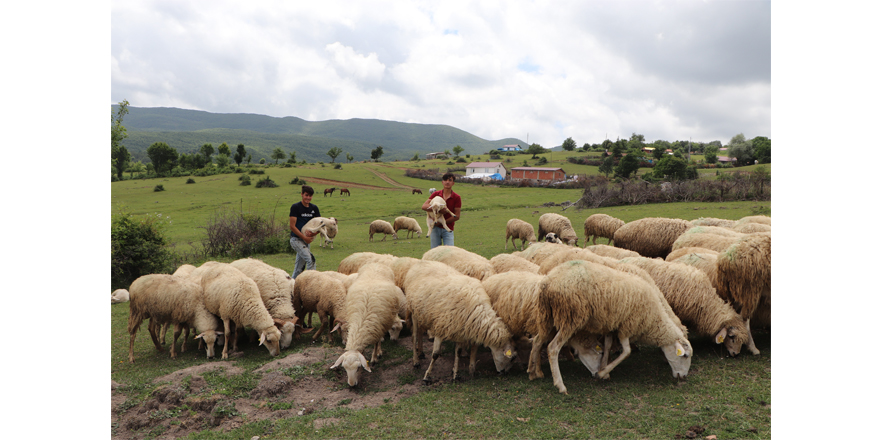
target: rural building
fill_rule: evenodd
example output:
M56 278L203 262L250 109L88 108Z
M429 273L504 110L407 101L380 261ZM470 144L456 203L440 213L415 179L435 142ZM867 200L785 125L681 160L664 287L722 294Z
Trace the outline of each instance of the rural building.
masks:
M441 158L446 158L448 157L445 152L434 152L432 153L427 153L426 155L426 159L428 160Z
M506 145L497 149L499 151L523 151L523 149L518 145Z
M466 166L466 173L465 177L482 177L495 174L500 174L502 179L507 178L508 174L507 170L501 162L473 162Z
M511 170L511 178L516 180L527 179L543 181L562 181L566 179L566 176L564 170L560 168L521 167L516 167Z

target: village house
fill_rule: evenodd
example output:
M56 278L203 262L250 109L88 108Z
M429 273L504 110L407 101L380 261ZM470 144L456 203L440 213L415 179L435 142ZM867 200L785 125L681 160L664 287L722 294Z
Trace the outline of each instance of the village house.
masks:
M507 170L501 162L473 162L466 166L466 173L465 177L472 178L477 178L488 177L499 173L501 179L505 179L509 176Z
M524 167L516 167L511 170L511 179L516 180L531 179L529 180L547 181L551 182L556 181L562 181L566 179L566 175L563 169L559 168Z
M496 150L505 152L508 151L523 151L523 149L518 145L506 145L504 146L499 148Z

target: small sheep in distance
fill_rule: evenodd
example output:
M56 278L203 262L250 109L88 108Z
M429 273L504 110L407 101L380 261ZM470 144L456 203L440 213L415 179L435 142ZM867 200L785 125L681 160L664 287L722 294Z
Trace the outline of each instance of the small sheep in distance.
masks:
M569 245L577 246L578 238L574 230L570 221L567 217L554 213L546 213L539 216L537 240L541 240L550 232L555 233L557 238Z
M321 246L322 248L329 242L331 249L333 249L333 239L337 235L338 227L337 219L332 217L328 218L322 217L315 217L307 222L303 227L303 232L309 236L314 237L320 233L323 238Z
M537 242L533 226L529 223L519 219L513 218L508 221L506 226L505 251L507 248L507 240L511 239L514 249L519 250L524 250L527 240L531 245ZM516 238L521 240L521 249L518 249L515 242Z
M393 230L396 232L402 229L407 231L407 238L410 238L410 234L412 234L413 238L421 236L422 230L418 223L416 219L404 216L400 216L395 218L393 225Z
M381 241L385 241L385 240L390 233L394 239L398 239L397 233L394 230L392 224L384 220L378 219L372 222L369 227L369 241L373 241L373 235L379 233L385 234Z
M584 232L585 238L584 247L586 247L588 241L592 236L592 244L596 246L596 237L608 238L608 245L612 245L614 233L626 223L622 220L618 219L606 214L599 213L589 216L584 223Z

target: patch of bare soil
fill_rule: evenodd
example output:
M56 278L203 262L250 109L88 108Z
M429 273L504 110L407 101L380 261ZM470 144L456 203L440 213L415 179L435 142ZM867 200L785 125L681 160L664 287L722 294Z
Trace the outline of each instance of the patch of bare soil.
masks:
M270 361L253 372L260 376L259 383L243 398L232 399L224 395L210 392L202 374L223 370L227 376L242 374L244 370L227 361L212 362L180 370L155 379L154 383L160 386L141 404L133 406L125 403L124 384L111 383L111 421L114 439L127 440L146 438L174 439L207 429L223 432L238 428L244 423L300 417L324 409L342 407L358 410L397 402L431 387L452 381L452 354L445 354L436 360L432 372L432 381L426 385L422 380L430 360L432 343L426 339L422 347L426 355L418 370L413 369L411 355L401 359L381 359L372 368L372 374L361 369L358 387L348 387L344 369L328 370L344 351L343 347L310 347L303 351ZM490 351L480 350L475 373L481 377L496 374ZM299 367L311 367L315 365L326 373L297 376L289 373ZM467 356L460 359L458 381L469 380ZM314 420L315 429L341 420L330 418ZM412 353L412 337L404 337L397 341Z

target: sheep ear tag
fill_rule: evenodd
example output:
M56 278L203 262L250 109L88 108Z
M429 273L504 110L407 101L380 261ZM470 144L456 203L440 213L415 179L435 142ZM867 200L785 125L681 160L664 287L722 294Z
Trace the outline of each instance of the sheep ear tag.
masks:
M684 350L680 348L677 348L676 351L676 355L679 356L679 357L684 355Z
M512 350L508 349L505 353L505 356L510 357L512 356Z
M720 344L724 342L724 336L722 335L717 335L716 338L716 344Z

